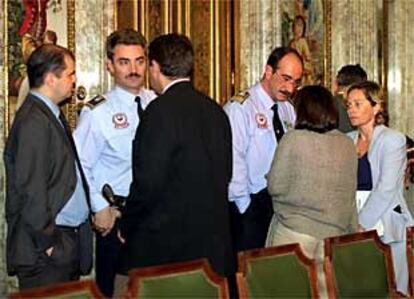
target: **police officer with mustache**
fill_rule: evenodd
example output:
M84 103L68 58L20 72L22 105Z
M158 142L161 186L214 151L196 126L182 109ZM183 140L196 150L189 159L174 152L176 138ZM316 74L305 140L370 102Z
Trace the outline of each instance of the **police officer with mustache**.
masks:
M303 68L303 63L302 59L296 50L286 47L278 47L273 50L268 59L262 79L248 90L237 95L228 101L224 108L229 117L232 129L233 153L233 175L229 187L229 200L231 204L232 228L234 247L237 251L264 247L268 229L273 213L272 201L267 191L267 184L265 176L269 171L277 145L285 132L294 126L295 120L295 113L294 108L290 101L294 93L299 86L302 78Z
M117 230L113 228L119 212L106 201L102 194L102 189L105 184L109 184L116 195L127 197L132 179L132 141L141 118L140 114L156 96L155 92L143 88L147 64L146 47L146 40L140 33L131 29L124 29L113 32L107 39L106 47L107 53L107 68L114 78L115 86L103 96L98 96L88 102L82 110L74 136L78 148L80 159L90 186L90 193L92 209L95 213L94 225L96 232L96 280L99 287L105 297L112 297L115 272L121 243L117 236Z

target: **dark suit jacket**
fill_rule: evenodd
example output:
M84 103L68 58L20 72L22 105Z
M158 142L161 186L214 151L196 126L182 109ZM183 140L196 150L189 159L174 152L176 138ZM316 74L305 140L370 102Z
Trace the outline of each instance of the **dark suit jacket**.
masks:
M182 82L174 85L149 105L140 124L133 142L133 180L125 210L121 220L121 232L126 239L120 262L120 273L124 273L131 268L148 266L183 261L204 257L208 258L214 270L224 276L234 272L234 263L232 254L227 193L228 184L231 178L232 162L231 129L227 117L219 105L195 90L189 82Z
M7 267L10 275L15 274L17 266L31 266L35 264L39 257L48 248L54 245L55 239L59 235L55 230L55 218L74 192L76 184L76 173L74 155L62 126L47 106L36 97L30 94L18 111L5 146L4 157L7 181L6 208L6 217L8 226L7 239ZM87 221L80 230L82 242L81 265L82 274L89 272L92 264L92 236L89 222Z
M346 108L344 104L344 99L343 95L339 94L335 96L334 97L335 104L338 110L339 118L338 126L338 130L344 133L347 133L354 130L354 129L349 119Z

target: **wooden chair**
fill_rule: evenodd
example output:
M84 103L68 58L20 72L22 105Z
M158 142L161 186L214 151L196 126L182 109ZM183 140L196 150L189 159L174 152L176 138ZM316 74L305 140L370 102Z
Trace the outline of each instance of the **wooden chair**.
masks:
M9 299L30 298L63 298L67 299L71 298L75 299L83 299L92 298L96 299L105 297L101 293L93 280L83 280L71 282L55 284L37 288L29 289L14 293L9 295Z
M129 286L126 298L220 298L225 299L229 298L229 292L226 278L220 276L213 271L208 263L207 259L200 259L192 261L137 269L129 271Z
M318 298L317 279L317 273L315 261L306 257L298 244L290 244L282 246L251 250L239 253L238 258L239 267L237 275L237 283L240 298L285 298L289 297L302 298Z
M396 290L396 286L391 251L389 246L381 242L375 230L329 238L325 238L325 248L324 269L327 282L327 286L329 298L339 298L352 297L367 298L371 297L380 298L393 298L402 296Z
M409 293L412 298L414 298L414 227L408 227L407 230L407 258L409 273Z

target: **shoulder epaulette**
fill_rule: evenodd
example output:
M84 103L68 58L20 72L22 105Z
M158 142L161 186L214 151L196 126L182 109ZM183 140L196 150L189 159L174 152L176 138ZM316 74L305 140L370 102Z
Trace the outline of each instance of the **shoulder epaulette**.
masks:
M105 101L106 101L106 98L101 95L97 95L94 97L85 104L85 106L90 107L88 108L93 109Z
M251 95L249 93L246 89L245 91L242 91L233 96L230 100L233 102L237 102L241 104L243 104L246 99Z

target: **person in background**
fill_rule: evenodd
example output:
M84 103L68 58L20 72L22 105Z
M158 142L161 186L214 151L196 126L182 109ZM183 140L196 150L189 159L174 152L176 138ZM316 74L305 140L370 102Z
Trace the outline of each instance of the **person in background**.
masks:
M232 169L231 129L227 116L216 102L194 89L190 80L193 70L193 48L189 39L183 35L175 34L165 34L154 39L149 46L149 72L151 85L160 96L149 105L138 128L133 144L133 178L128 199L120 221L120 237L125 239L119 265L119 274L116 279L116 286L125 286L129 269L191 260L206 257L215 271L224 277L235 273L235 262L231 245L229 210L227 198Z
M358 227L356 206L355 202L357 158L353 143L348 137L337 130L338 122L338 114L331 93L325 88L321 86L306 86L297 92L295 99L296 121L295 130L289 131L283 138L277 149L270 171L267 177L269 193L272 197L275 212L270 225L266 246L276 246L292 243L299 243L306 256L316 260L318 271L318 281L321 298L327 297L323 267L324 247L323 238L355 232Z
M52 45L42 45L31 54L27 64L30 92L15 117L6 145L4 154L7 182L6 206L7 234L7 268L10 275L17 275L20 289L24 289L43 286L56 283L78 280L80 276L88 274L92 266L92 232L89 220L90 205L88 187L77 153L69 127L59 105L72 95L76 80L74 55L63 47Z
M414 141L408 136L406 136L407 159L407 165L405 173L404 185L405 185L404 197L406 200L408 206L412 215L413 215L414 211L414 156Z
M78 125L74 134L75 140L79 150L79 156L89 183L93 210L95 214L95 225L98 232L96 236L96 280L99 288L106 297L112 297L117 263L121 244L117 237L117 230L113 230L117 212L103 197L102 190L104 184L109 184L113 189L116 195L126 197L129 192L129 187L132 180L132 141L142 116L139 115L156 96L154 92L144 88L146 68L147 68L146 39L138 32L131 29L123 29L113 32L107 39L106 47L107 53L106 67L114 78L115 86L103 96L98 96L87 103L81 112Z
M357 196L357 205L359 213L359 223L363 230L376 229L383 242L391 246L391 248L398 291L407 294L408 282L407 258L405 249L406 227L414 224L412 216L403 197L404 179L407 158L406 153L406 139L403 134L385 126L387 116L383 92L377 83L369 81L352 84L347 91L346 98L347 110L351 124L358 129L347 134L355 141L358 157L358 191L364 191L361 196Z
M334 95L335 103L339 113L339 125L338 129L343 133L347 133L354 130L350 122L345 105L345 96L346 90L350 85L367 80L367 75L364 69L358 64L354 65L350 64L342 67L338 72L334 81L333 91Z
M231 207L232 221L232 233L234 240L234 248L238 251L264 247L269 224L273 214L272 202L267 190L267 184L265 176L268 172L276 149L284 133L295 124L295 114L293 105L289 102L301 83L303 71L303 63L301 57L296 50L288 47L274 48L268 59L262 79L247 91L231 99L223 108L229 117L232 131L233 149L233 174L229 188L229 199Z

